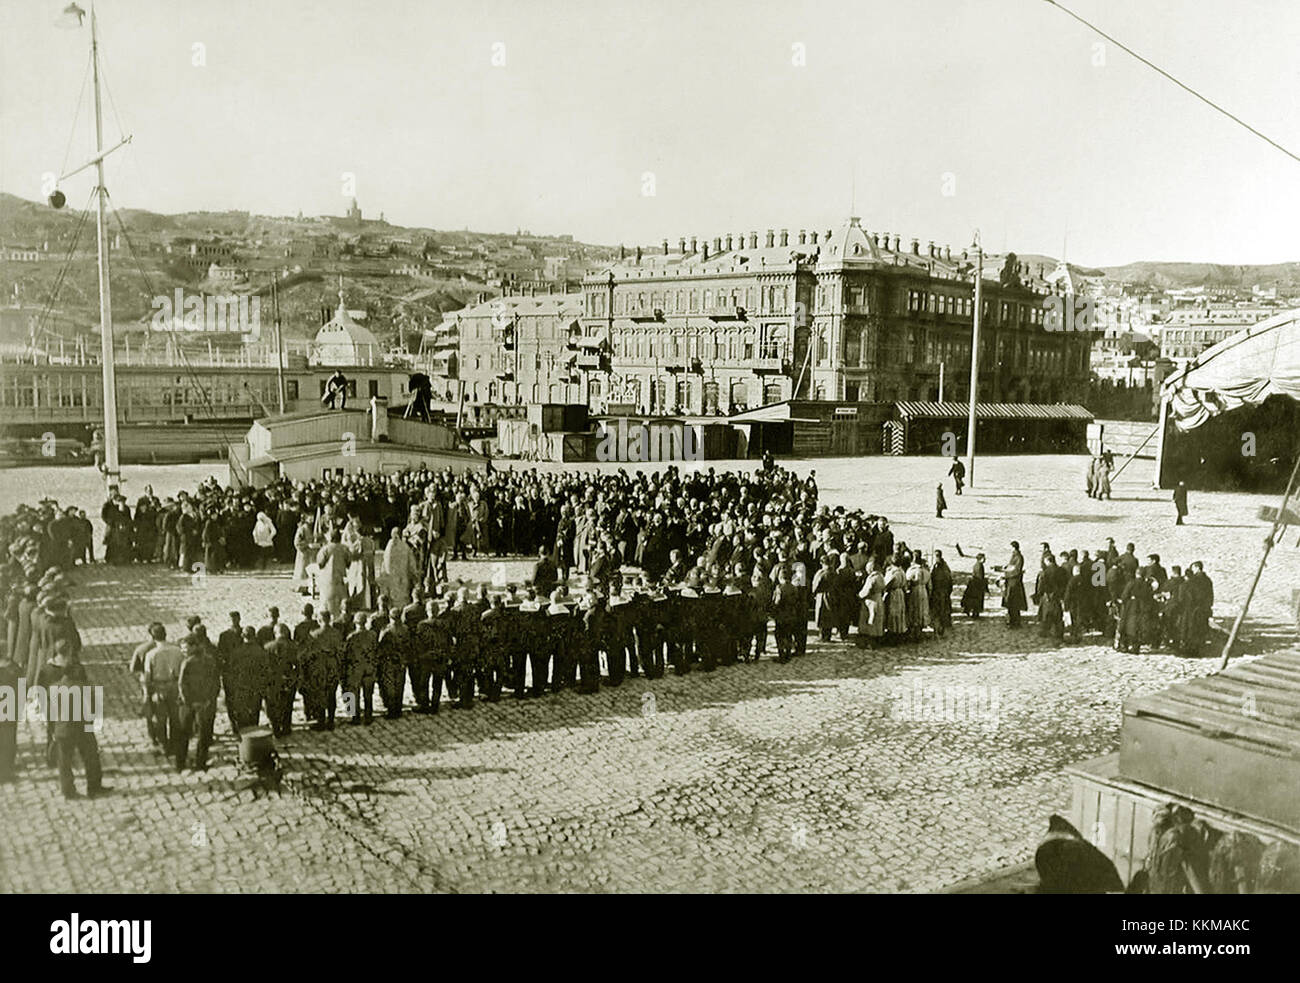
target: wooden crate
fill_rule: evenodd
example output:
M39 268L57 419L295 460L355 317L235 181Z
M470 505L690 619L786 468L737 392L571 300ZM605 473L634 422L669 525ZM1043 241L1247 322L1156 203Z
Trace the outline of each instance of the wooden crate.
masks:
M1226 832L1233 830L1252 834L1266 844L1279 840L1300 846L1300 835L1274 824L1267 823L1190 798L1143 785L1119 775L1119 754L1113 754L1068 766L1065 770L1071 781L1071 805L1067 819L1092 843L1112 860L1126 885L1145 864L1149 838L1155 812L1167 802L1185 806L1214 828Z
M1128 779L1300 832L1300 655L1277 653L1239 664L1222 673L1180 683L1153 695L1133 698L1125 703L1118 771Z

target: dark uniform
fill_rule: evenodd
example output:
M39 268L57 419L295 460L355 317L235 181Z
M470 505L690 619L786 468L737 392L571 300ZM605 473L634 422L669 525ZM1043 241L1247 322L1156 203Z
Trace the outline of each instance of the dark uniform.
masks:
M380 693L385 709L386 719L398 719L401 715L402 701L411 637L398 612L398 620L390 619L379 632L377 640L377 675Z
M415 657L412 679L412 686L417 706L416 712L434 714L439 712L444 679L448 668L452 646L452 638L446 616L438 613L432 601L425 618L417 624L413 634L413 646Z
M589 694L599 692L601 676L599 654L602 649L607 650L607 632L610 619L603 599L597 598L580 618L575 618L575 629L573 635L577 649L576 660L581 676L580 692Z
M482 639L481 612L473 603L465 602L452 610L452 629L455 639L452 665L454 682L457 692L449 690L449 695L458 697L457 708L468 709L473 707L476 679L479 669Z
M221 689L220 669L214 654L205 647L185 644L185 659L181 664L179 677L180 725L174 744L176 766L179 771L186 766L191 738L197 735L194 764L199 771L207 768L209 750L213 737L217 699Z
M520 613L524 623L524 632L532 678L531 693L535 698L543 695L548 684L551 659L555 648L554 638L549 629L548 618L544 607L532 601L521 603Z
M262 697L266 688L267 658L265 650L256 642L254 629L246 628L244 632L244 640L230 652L224 674L225 695L234 733L238 734L244 728L256 726L260 719Z
M350 723L356 726L364 721L368 726L373 720L373 706L377 667L376 663L378 636L368 622L365 626L354 629L348 636L344 643L343 670L345 691L350 697L353 713Z
M344 640L339 629L330 621L325 621L310 634L310 658L305 659L303 672L304 704L310 703L314 713L309 710L309 718L316 720L315 729L334 729L338 689L342 675Z
M263 645L267 654L266 686L264 694L267 715L274 734L279 738L290 735L294 698L299 681L298 647L285 631Z
M51 723L54 749L57 756L61 790L65 798L73 798L77 796L73 775L74 756L80 755L86 774L87 794L93 796L101 791L102 769L96 736L84 720L67 720L61 719ZM55 659L41 668L39 683L47 688L55 686L71 686L80 688L87 685L87 676L84 668L77 662L64 666L56 664L62 659Z
M506 652L509 636L509 618L498 596L492 604L480 617L480 643L479 682L480 690L489 702L499 702L506 669Z

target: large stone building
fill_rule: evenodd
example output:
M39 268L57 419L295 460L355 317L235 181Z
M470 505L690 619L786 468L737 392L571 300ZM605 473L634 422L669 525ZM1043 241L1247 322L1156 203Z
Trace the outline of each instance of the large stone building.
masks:
M794 398L851 402L964 399L968 390L973 291L970 257L914 240L904 249L898 236L867 232L855 217L836 231L765 232L716 237L710 242L680 239L674 252L665 239L660 250L636 254L584 280L582 294L503 299L458 313L458 370L474 400L584 401L597 410L616 402L646 413L725 413ZM999 283L1000 260L985 264L979 395L988 402L1077 402L1087 389L1091 333L1049 329L1049 311L1062 305L1058 290L1022 263L1013 272L1020 285Z

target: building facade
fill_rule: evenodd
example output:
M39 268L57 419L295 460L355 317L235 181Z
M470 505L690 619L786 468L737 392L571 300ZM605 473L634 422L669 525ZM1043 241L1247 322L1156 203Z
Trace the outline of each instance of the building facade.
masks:
M905 250L898 235L868 234L855 216L836 231L765 232L715 238L711 243L681 239L675 254L668 247L584 280L583 341L608 350L608 367L580 361L587 399L629 403L646 412L723 413L792 398L872 402L967 398L973 306L972 258L914 240ZM1087 388L1091 331L1051 330L1050 313L1068 299L1021 263L1014 271L1019 285L999 283L999 263L989 262L984 271L979 396L991 402L1076 402Z
M882 402L968 398L973 298L972 258L914 240L904 249L899 236L868 232L852 217L837 231L765 232L679 240L677 250L642 251L583 279L581 294L505 297L449 314L425 351L436 356L431 375L465 380L467 400L479 402L585 402L598 412L612 405L652 414L725 414L791 399ZM989 260L984 271L979 397L990 402L1078 402L1087 390L1092 331L1054 330L1050 315L1069 299L1022 263L1013 272L1017 282L1004 287L999 281L1000 261Z

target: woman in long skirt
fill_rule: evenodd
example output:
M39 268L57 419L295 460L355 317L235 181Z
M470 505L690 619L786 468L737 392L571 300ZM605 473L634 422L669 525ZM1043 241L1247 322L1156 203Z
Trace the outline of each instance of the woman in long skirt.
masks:
M886 631L892 640L896 641L906 635L908 631L906 596L906 576L902 567L890 559L884 575L886 598Z
M884 633L885 615L885 580L879 569L877 561L873 558L868 561L864 583L858 595L862 601L858 629L859 647L877 647Z
M307 567L313 562L315 553L313 534L313 522L305 515L299 522L294 535L295 561L293 576L293 585L302 590L308 582Z
M906 604L909 636L918 641L924 629L930 625L929 596L930 573L923 558L919 553L906 572L906 578L909 585Z
M833 629L837 620L834 604L837 598L833 591L836 558L834 554L828 554L813 578L812 591L815 601L815 622L823 641L830 641Z

